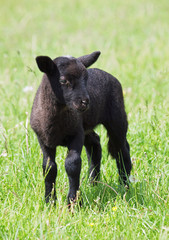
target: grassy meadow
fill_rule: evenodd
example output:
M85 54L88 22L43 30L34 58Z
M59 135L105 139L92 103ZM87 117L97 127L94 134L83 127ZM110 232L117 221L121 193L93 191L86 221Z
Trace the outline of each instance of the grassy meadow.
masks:
M157 239L164 240L169 238L169 79L169 0L130 0L126 1L118 0L98 0L88 1L68 0L58 1L44 0L38 1L14 0L0 1L1 5L0 10L0 239L7 240L40 239L44 240L53 239L131 239ZM64 161L67 149L59 147L57 153L58 174L56 187L58 200L55 208L50 208L44 204L44 182L42 174L42 156L37 139L30 127L29 118L34 97L42 76L35 63L35 56L40 55L47 55L53 58L63 55L71 55L76 57L90 53L96 50L100 50L102 54L98 60L93 66L104 70L112 74L119 79L123 87L126 108L129 123L128 140L130 144L133 167L131 188L127 192L118 182L118 174L115 161L107 154L107 136L103 127L99 126L96 130L101 137L102 149L102 162L100 183L96 186L90 186L87 176L88 172L87 158L84 149L82 153L81 192L83 199L83 208L75 207L73 213L68 211L66 198L68 190L68 179L64 167Z

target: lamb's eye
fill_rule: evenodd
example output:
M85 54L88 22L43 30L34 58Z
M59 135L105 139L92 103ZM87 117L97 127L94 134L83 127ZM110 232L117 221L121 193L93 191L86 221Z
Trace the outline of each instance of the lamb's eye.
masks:
M63 76L61 76L59 81L60 81L61 84L66 84L67 82L66 78Z
M61 76L59 80L61 85L63 85L69 87L69 88L72 87L71 83L63 76Z

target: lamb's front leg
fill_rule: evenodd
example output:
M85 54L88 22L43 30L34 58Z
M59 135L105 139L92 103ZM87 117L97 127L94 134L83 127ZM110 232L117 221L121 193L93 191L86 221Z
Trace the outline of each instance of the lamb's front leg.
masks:
M84 134L81 132L72 139L68 146L69 152L66 158L65 163L65 168L68 175L69 181L69 186L68 201L68 205L71 201L75 201L76 199L77 190L79 189L80 180L81 164L81 154L82 148L84 141Z

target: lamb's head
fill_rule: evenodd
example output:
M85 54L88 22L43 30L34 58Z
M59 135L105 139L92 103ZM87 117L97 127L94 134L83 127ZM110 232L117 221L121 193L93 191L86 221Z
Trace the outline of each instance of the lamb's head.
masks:
M87 55L77 58L65 56L56 58L53 60L46 56L40 56L36 58L37 64L40 70L45 73L44 77L48 78L49 81L58 101L63 104L70 108L74 109L79 112L83 112L87 110L89 106L90 99L86 88L88 76L87 67L91 66L98 58L101 52L97 51Z

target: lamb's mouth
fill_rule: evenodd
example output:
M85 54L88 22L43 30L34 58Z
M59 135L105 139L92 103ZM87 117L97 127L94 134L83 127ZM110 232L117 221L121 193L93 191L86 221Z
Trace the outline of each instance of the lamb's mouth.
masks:
M88 111L89 105L90 104L84 104L82 103L81 105L77 105L77 104L73 102L73 105L76 110L81 113L86 111L87 109Z

